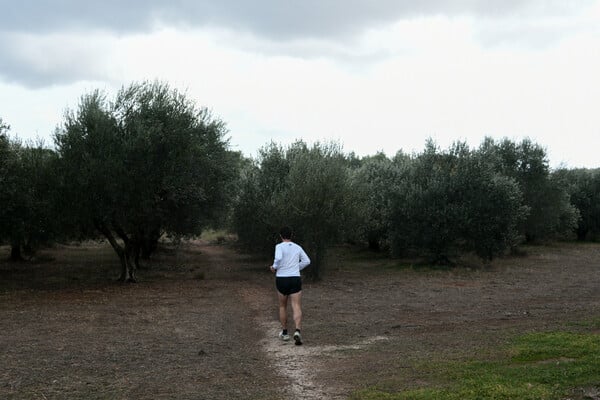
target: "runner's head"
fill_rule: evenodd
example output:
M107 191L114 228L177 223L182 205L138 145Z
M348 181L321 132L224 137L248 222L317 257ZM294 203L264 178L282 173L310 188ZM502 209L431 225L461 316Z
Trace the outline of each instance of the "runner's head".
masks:
M292 231L289 227L285 226L281 228L280 233L282 239L285 239L290 240L292 236Z

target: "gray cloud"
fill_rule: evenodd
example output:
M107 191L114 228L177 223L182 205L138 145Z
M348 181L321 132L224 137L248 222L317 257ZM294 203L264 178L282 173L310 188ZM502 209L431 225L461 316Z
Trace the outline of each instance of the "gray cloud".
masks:
M104 54L109 54L105 44L89 37L85 38L70 37L69 35L32 35L7 33L0 36L0 77L9 82L17 83L28 87L35 88L58 84L66 84L82 80L102 80L106 78L105 72L106 66Z
M31 88L42 88L50 85L67 84L78 80L87 78L83 71L71 68L67 69L48 68L40 64L25 62L19 57L11 53L10 49L0 47L4 53L2 58L0 58L0 75L6 82L15 83Z
M180 24L190 26L224 26L231 29L248 31L258 36L264 36L274 39L284 39L308 37L318 38L354 34L371 27L418 15L478 15L492 17L503 17L513 15L563 15L571 11L572 3L556 0L507 0L492 2L476 0L376 0L305 0L301 1L257 0L253 1L241 0L131 0L125 2L121 0L107 0L100 2L88 2L77 0L59 0L51 2L39 0L2 0L3 19L0 30L18 32L47 32L96 29L123 32L147 31L157 24ZM588 4L590 0L578 1L578 8Z
M367 29L383 26L404 19L420 16L442 15L451 16L475 16L482 21L481 38L483 44L505 43L532 29L529 19L552 16L563 16L578 12L592 0L583 0L577 3L579 8L571 9L573 3L556 0L506 0L491 2L476 0L301 0L250 0L106 0L102 1L60 0L51 1L35 0L0 0L3 19L0 25L0 78L31 87L103 78L102 68L106 64L100 63L96 43L84 44L90 34L108 33L112 36L148 32L161 26L203 27L224 28L231 32L245 32L256 38L255 45L264 40L264 49L284 52L289 51L302 56L318 55L326 48L328 56L350 59L363 56L350 53L352 39ZM540 33L540 39L560 36L559 32L550 28ZM508 26L493 21L512 20L524 21L525 30L519 22ZM69 36L83 38L84 43L60 42ZM335 42L344 42L344 46L336 47ZM368 53L368 57L385 55ZM311 47L318 41L325 44ZM307 45L299 43L308 38ZM54 41L48 40L56 34Z

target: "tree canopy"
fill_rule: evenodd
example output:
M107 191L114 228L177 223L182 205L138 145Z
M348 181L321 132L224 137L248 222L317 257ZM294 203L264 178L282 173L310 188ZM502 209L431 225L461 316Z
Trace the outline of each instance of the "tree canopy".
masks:
M69 213L73 222L84 235L92 235L95 229L107 238L119 256L122 264L121 280L134 281L137 261L142 249L150 251L160 236L166 233L174 235L199 235L206 226L216 223L226 210L231 194L227 191L229 182L236 178L238 156L229 151L224 122L212 117L207 109L198 107L183 94L160 82L133 83L120 91L111 103L102 92L95 91L82 97L78 109L67 112L63 127L55 133L55 142L60 161L64 198L69 205Z
M234 210L233 229L238 233L241 243L254 249L271 250L276 240L276 234L281 226L287 225L292 227L296 239L306 246L312 261L307 273L312 279L319 279L322 275L322 268L327 246L338 241L342 236L349 214L349 181L344 156L339 145L317 143L310 147L301 140L285 149L273 143L261 149L259 160L246 168L240 194Z
M518 243L517 225L527 214L527 208L522 205L522 196L515 181L496 172L489 163L462 143L456 143L448 151L440 151L433 142L428 142L425 151L408 163L407 173L394 192L391 207L390 233L393 251L398 255L416 250L419 254L426 255L433 263L449 263L452 258L461 253L473 251L482 258L491 259Z
M273 142L261 148L256 160L229 149L225 124L178 91L161 82L142 82L123 87L112 99L98 89L82 96L76 109L68 110L54 135L54 149L28 144L9 137L10 127L0 118L0 244L10 244L15 258L24 249L31 249L58 239L106 238L120 258L122 281L135 281L139 258L150 255L163 235L179 238L199 235L208 227L230 227L240 243L255 252L271 253L281 226L292 226L297 240L306 247L313 261L306 274L318 280L322 275L327 247L347 242L396 255L415 255L446 264L459 255L471 252L488 261L523 243L576 237L582 240L596 240L600 231L600 175L597 170L551 170L543 147L527 139L520 141L485 139L477 149L459 141L443 151L430 139L421 153L405 154L401 152L390 158L383 153L363 157L344 153L339 143L308 144L301 140L285 147Z

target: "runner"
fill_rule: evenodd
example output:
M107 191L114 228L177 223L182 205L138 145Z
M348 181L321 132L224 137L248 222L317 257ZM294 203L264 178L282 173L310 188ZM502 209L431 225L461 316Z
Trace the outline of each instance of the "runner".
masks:
M288 227L283 227L280 231L281 242L275 246L274 264L270 266L271 271L276 274L276 286L278 294L279 306L279 317L282 329L279 336L284 342L290 339L287 328L287 310L288 298L290 298L295 326L295 330L293 337L296 345L302 345L302 339L301 332L302 314L301 305L302 287L300 271L310 264L310 259L301 246L291 241L292 235L292 230Z

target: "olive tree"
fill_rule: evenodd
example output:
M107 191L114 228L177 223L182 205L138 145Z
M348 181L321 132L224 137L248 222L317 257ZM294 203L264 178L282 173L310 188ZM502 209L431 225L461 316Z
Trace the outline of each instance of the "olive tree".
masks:
M309 278L316 279L321 278L325 255L328 247L339 240L344 230L350 208L348 192L349 188L348 172L340 146L332 143L326 144L317 143L310 147L306 143L299 141L285 148L273 143L261 149L259 159L245 170L242 189L235 207L233 224L241 243L258 250L272 250L280 227L286 225L291 226L294 232L294 237L306 247L312 262L306 273Z
M521 206L521 192L514 181L497 173L479 157L475 156L464 143L456 143L447 151L440 151L434 143L429 141L424 152L418 155L409 163L406 177L396 186L391 211L391 239L394 252L400 254L415 250L435 263L448 263L462 253L472 251L484 259L491 259L515 244L518 239L517 224L525 217L527 209Z
M11 259L21 259L21 249L32 255L41 245L47 245L59 238L64 236L61 214L57 208L58 186L58 177L56 173L56 153L52 150L44 147L42 143L20 146L18 150L18 155L16 177L18 189L13 198L14 204L10 227L11 237Z
M15 203L14 199L18 191L18 187L16 177L17 157L14 146L8 135L10 128L7 124L5 124L0 117L0 186L3 190L0 190L0 243L10 241L10 230L12 223L11 219L14 212Z
M43 146L42 142L35 144L24 144L17 138L8 138L9 126L3 123L0 118L0 186L2 190L0 196L0 241L10 244L11 248L10 258L14 261L22 260L22 251L26 250L30 255L41 245L50 243L58 235L59 219L54 208L56 195L55 152Z
M284 190L289 172L289 162L286 158L285 150L281 146L274 143L270 143L259 150L259 159L249 159L241 169L238 196L233 207L232 230L236 232L240 244L250 251L264 253L272 250L281 224L275 212L277 205L275 201L276 194Z
M479 152L490 162L494 164L495 170L504 175L513 178L517 183L523 195L523 204L529 208L528 217L519 224L519 230L526 240L530 242L552 239L563 238L570 235L577 225L579 216L577 210L570 202L569 196L565 182L552 178L546 152L544 148L528 139L525 139L518 143L505 139L497 143L491 138L486 138L480 147Z
M69 204L68 211L83 234L92 235L94 230L101 233L110 243L119 257L122 267L120 279L135 282L138 259L143 248L150 250L161 235L197 235L224 216L231 195L228 191L229 184L236 176L237 159L228 149L225 125L219 120L213 118L207 109L198 107L183 94L160 82L135 83L121 89L111 103L102 92L95 91L82 97L78 109L67 112L63 127L56 132L55 140L64 179L64 198Z
M288 158L290 162L290 168L285 189L278 194L275 199L280 220L283 224L287 221L294 227L299 239L305 243L312 261L311 266L307 271L307 277L317 280L322 277L324 262L329 246L338 242L346 228L345 224L350 218L351 209L350 204L348 171L345 165L344 156L339 145L333 143L325 144L318 143L309 148L303 143L297 143L288 149Z
M383 247L387 247L389 238L389 219L391 195L401 176L401 169L399 165L387 157L382 152L374 156L362 158L360 167L351 170L351 189L352 203L355 209L356 220L352 221L356 228L352 230L356 239L367 243L370 250L379 250Z
M597 240L600 235L600 169L561 169L552 173L552 178L561 181L568 189L571 204L578 210L580 216L577 226L575 230L578 240Z

